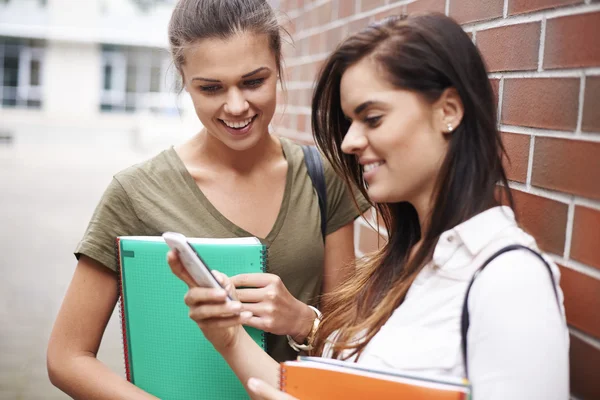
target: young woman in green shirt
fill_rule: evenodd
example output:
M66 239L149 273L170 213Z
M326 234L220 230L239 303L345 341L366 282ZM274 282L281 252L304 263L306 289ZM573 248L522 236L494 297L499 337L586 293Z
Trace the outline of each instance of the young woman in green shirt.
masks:
M279 361L294 358L297 353L289 347L285 335L289 335L298 343L304 342L317 315L309 306L317 306L320 294L330 292L350 271L345 265L354 258L353 220L370 206L361 196L355 200L328 163L324 164L327 195L327 225L325 241L322 236L318 200L306 168L301 146L269 133L269 125L275 112L277 82L282 78L281 30L273 11L265 0L181 0L176 6L169 26L169 37L174 61L204 129L189 141L164 151L153 158L116 174L97 206L84 236L75 251L78 263L51 335L47 356L49 376L53 384L74 398L97 399L143 399L152 397L103 365L96 356L104 331L118 298L114 240L119 235L159 235L166 231L178 231L189 237L229 237L256 236L269 247L269 273L238 277L235 284L246 287L238 296L252 310L253 318L247 324L272 333L267 339L268 352Z

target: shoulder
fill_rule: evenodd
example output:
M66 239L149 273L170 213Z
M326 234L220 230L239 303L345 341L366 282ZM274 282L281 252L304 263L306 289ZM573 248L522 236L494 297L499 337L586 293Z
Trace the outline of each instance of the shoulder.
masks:
M516 249L504 252L494 258L478 276L472 288L469 300L469 306L480 304L496 303L501 304L508 309L511 303L515 307L535 307L549 304L555 306L557 298L562 305L562 293L559 286L560 272L557 266L551 258L541 252L533 242L527 246L542 256L542 259L527 249ZM488 257L500 250L498 248L489 253Z
M163 176L169 173L174 173L177 169L177 156L174 149L172 147L162 151L158 154L146 160L131 166L120 171L114 175L115 180L125 188L130 188L136 186L142 182L150 180L155 181L157 177Z

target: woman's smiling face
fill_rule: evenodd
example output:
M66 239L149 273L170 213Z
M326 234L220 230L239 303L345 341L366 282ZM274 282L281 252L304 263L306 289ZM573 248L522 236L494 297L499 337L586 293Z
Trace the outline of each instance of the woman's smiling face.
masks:
M383 203L410 202L416 207L428 204L435 186L435 182L448 148L447 131L440 127L441 113L437 103L431 104L421 96L411 91L399 89L386 80L385 75L372 58L366 57L346 70L342 77L340 89L342 110L350 121L351 125L343 140L342 149L345 153L356 155L362 167L364 178L368 185L368 195L374 202Z
M278 71L275 56L269 45L268 36L245 32L241 32L226 39L205 39L191 45L184 50L184 63L181 67L185 88L190 93L197 115L208 133L219 140L231 149L241 151L253 147L263 136L268 134L268 126L275 112Z

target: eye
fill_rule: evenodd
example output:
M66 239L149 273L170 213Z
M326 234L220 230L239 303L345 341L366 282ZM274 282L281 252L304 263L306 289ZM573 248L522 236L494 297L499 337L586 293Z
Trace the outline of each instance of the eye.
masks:
M259 78L257 79L247 80L243 82L246 87L254 88L259 86L262 85L265 80L264 78Z
M368 125L369 127L374 128L378 126L380 121L381 121L382 116L371 116L373 117L368 117L364 119L364 123Z
M200 91L205 92L211 94L217 92L219 89L220 91L221 86L217 85L212 85L210 86L200 86L199 89Z

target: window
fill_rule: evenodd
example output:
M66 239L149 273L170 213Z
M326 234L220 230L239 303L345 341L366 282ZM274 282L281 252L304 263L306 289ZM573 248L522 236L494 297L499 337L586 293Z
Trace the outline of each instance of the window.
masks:
M104 45L102 56L102 68L103 74L100 110L108 112L132 112L144 110L148 110L154 113L178 113L176 104L177 86L175 77L167 50Z
M4 38L0 37L0 100L2 107L16 107L37 108L41 107L42 69L43 67L44 45L42 41L13 38Z

